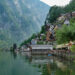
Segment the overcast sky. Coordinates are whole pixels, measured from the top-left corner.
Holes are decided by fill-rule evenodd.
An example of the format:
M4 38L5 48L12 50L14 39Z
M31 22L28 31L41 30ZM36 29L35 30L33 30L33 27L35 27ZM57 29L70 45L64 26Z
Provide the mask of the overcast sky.
M68 4L69 4L70 0L39 0L49 5L50 6L56 5L59 6L64 6Z

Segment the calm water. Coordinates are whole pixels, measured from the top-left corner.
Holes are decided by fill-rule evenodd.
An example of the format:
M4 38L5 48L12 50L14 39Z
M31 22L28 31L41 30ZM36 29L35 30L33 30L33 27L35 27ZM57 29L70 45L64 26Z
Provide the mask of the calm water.
M64 61L64 59L62 59L62 60L55 57L49 56L51 57L45 56L32 56L28 53L18 53L4 52L0 52L0 75L75 75L75 63L68 61Z

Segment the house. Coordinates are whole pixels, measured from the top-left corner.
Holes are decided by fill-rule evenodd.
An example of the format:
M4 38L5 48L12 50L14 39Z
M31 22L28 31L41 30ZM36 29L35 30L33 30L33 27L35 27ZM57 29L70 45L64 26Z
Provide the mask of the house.
M31 45L32 51L31 49L32 54L48 54L52 49L53 51L53 46L51 45Z
M30 50L30 49L27 45L23 45L20 50L24 52L29 52Z
M50 25L50 29L48 30L52 31L54 29L54 25Z
M55 35L55 31L59 28L58 27L57 25L50 25L50 28L47 32L46 37L46 41L54 41L55 40L55 36L54 38Z
M75 17L75 11L72 12L72 17Z
M61 14L61 16L57 19L58 21L65 20L65 14Z
M32 45L36 45L37 43L37 39L32 39L31 42Z
M41 33L39 38L38 41L45 40L43 41L47 40L43 37L47 36L43 33Z
M49 30L46 35L46 40L49 41L50 41L50 35L52 34Z
M65 18L64 24L69 25L70 25L70 18L75 17L75 11L74 11L70 13L66 13L65 15L66 19Z
M65 15L67 19L69 19L73 17L75 17L75 11L68 13L65 14Z
M67 18L64 22L64 24L69 25L70 25L70 22Z
M72 12L64 14L60 14L62 15L57 19L59 21L67 19L70 20L70 18L75 17L75 11Z
M44 26L46 27L46 31L48 31L50 27L50 25L52 24L48 23Z
M66 13L65 15L66 19L69 19L69 21L71 17L72 19L72 13Z

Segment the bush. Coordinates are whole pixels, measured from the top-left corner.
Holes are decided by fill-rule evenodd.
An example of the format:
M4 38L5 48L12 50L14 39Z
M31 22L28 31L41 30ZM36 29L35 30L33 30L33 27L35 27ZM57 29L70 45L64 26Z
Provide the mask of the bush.
M41 35L41 33L45 33L46 31L46 27L44 26L46 25L42 26L40 33Z
M72 45L71 50L73 52L75 52L75 45Z
M45 40L46 39L46 35L43 35L42 38L42 40Z
M73 24L69 26L65 25L62 25L64 26L60 29L56 31L56 39L58 44L67 43L70 41L74 41L75 39L75 23L73 23Z
M39 45L43 45L45 43L42 41L38 41L37 44Z

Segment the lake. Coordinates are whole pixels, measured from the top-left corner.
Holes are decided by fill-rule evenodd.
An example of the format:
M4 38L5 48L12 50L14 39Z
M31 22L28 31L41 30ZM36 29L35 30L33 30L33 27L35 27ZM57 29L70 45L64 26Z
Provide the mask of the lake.
M0 51L0 75L75 75L75 63L71 61L69 61L59 58L51 56L43 55L39 56L41 55L31 55L31 54L27 52L28 53L24 52L19 53L17 52L18 53L12 52L10 52Z

